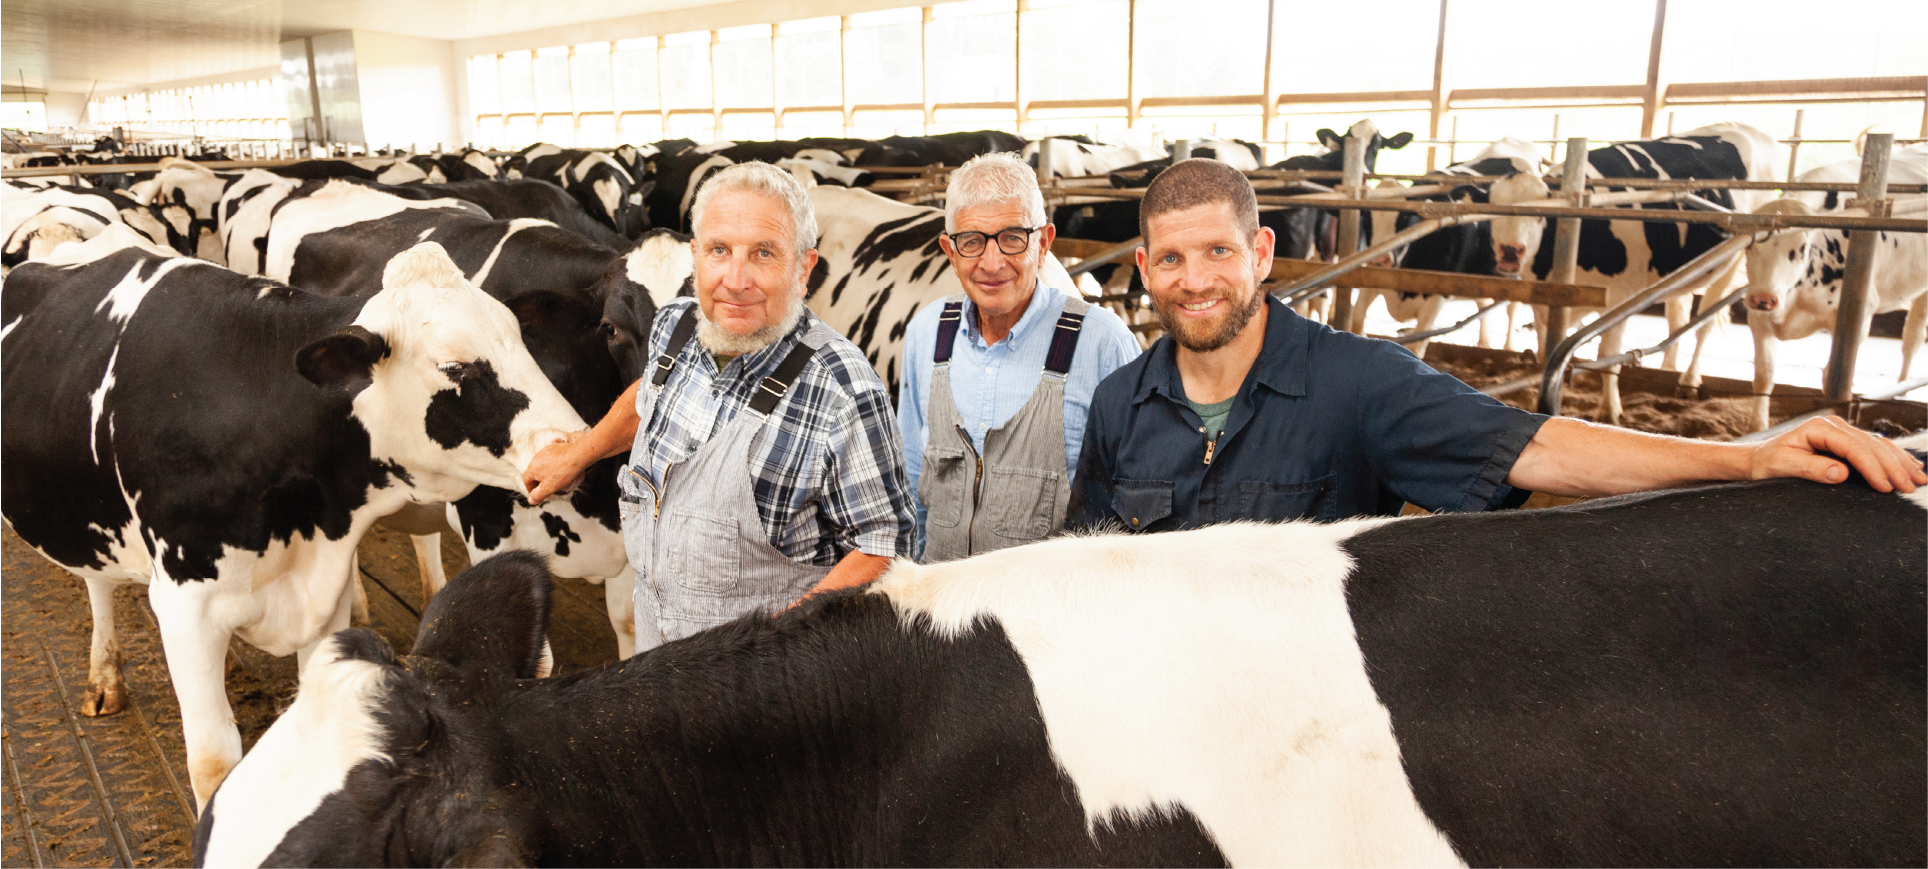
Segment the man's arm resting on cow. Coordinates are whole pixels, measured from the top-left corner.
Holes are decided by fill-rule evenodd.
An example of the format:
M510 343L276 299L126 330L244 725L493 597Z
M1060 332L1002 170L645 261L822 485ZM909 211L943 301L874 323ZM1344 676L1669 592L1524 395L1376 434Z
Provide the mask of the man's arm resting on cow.
M1887 440L1853 428L1836 417L1816 418L1769 442L1730 444L1648 434L1566 418L1549 418L1522 452L1507 477L1507 483L1518 488L1564 496L1589 497L1628 493L1699 483L1795 476L1825 483L1846 481L1850 464L1878 491L1912 492L1928 482L1921 462Z
M640 382L640 378L624 392L595 426L570 440L546 447L533 458L522 477L529 502L536 504L577 483L589 466L602 459L625 452L632 447L640 421L636 408L636 397Z
M824 592L868 584L882 575L893 564L893 558L874 555L857 550L852 550L838 562L824 579L804 595L803 599Z

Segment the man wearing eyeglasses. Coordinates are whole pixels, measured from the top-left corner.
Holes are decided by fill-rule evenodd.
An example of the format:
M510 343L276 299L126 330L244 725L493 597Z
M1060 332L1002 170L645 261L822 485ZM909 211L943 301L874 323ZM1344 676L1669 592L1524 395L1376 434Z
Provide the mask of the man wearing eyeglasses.
M945 561L1041 539L1062 527L1093 389L1106 375L1139 355L1140 345L1122 321L1108 310L1088 305L1070 288L1052 288L1038 279L1056 231L1045 219L1044 203L1032 169L1012 153L991 153L973 159L952 173L947 191L946 234L939 240L965 292L924 307L908 325L898 406L910 484L916 495L920 561Z

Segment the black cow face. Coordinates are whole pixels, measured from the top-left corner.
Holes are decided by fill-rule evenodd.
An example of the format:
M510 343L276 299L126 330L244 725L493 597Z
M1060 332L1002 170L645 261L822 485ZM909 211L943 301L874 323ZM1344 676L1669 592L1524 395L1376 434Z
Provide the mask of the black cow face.
M453 580L428 606L412 655L398 659L378 635L362 628L340 632L309 661L295 702L223 782L199 820L194 839L195 865L411 865L520 866L529 862L523 847L531 834L516 823L531 816L519 808L497 744L500 729L490 709L492 699L517 680L537 677L541 668L552 581L541 557L523 550L491 557Z

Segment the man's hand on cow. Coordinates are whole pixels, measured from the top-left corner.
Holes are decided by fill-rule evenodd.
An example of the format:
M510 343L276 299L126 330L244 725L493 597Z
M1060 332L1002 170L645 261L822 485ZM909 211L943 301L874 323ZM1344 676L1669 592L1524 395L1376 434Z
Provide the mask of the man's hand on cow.
M1923 472L1923 463L1887 439L1854 428L1839 418L1830 416L1812 419L1780 437L1754 447L1751 458L1751 478L1758 479L1777 477L1799 477L1826 483L1840 483L1847 479L1850 465L1864 476L1876 491L1910 493L1920 486L1928 485L1928 473Z
M522 481L530 504L539 504L557 493L573 487L580 479L590 462L585 462L577 455L580 434L550 445L538 452L523 473Z

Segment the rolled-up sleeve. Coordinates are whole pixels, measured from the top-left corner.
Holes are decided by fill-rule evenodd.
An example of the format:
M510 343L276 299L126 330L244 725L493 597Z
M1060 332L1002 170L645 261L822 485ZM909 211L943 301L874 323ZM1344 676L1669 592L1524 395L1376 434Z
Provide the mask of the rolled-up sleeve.
M853 390L848 404L835 412L825 448L825 480L821 507L823 516L835 529L839 553L857 550L880 557L910 557L915 532L912 501L905 470L904 449L885 389L880 385Z
M1400 348L1389 345L1370 356L1370 370L1357 378L1362 394L1357 402L1358 423L1374 471L1399 497L1430 510L1481 511L1498 506L1513 490L1504 482L1514 463L1547 417L1506 405L1448 375L1436 371Z

